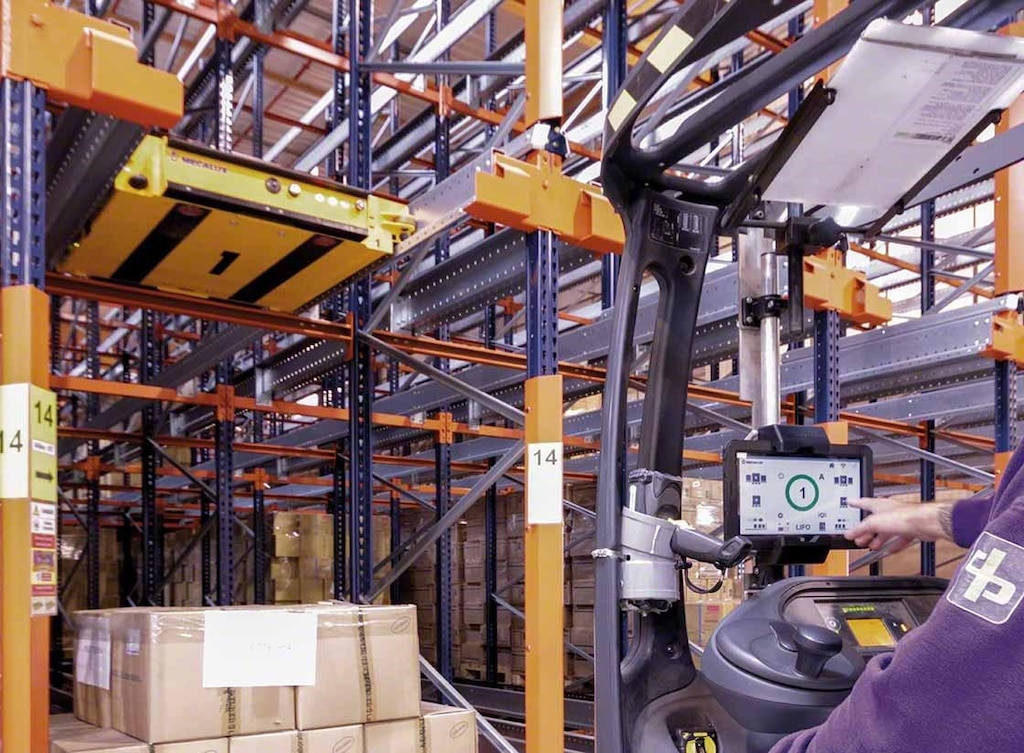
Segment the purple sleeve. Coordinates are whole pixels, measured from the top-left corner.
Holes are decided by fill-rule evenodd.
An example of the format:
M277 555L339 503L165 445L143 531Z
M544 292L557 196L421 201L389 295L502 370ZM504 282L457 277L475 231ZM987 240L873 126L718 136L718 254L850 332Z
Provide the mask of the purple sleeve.
M999 620L981 616L974 606L950 595L956 592L970 595L978 575L961 568L947 595L942 598L925 624L911 631L892 652L873 658L849 695L819 727L793 734L776 744L770 753L877 753L881 751L999 751L1020 750L1019 725L1008 721L1014 713L1011 699L1024 696L1024 651L1007 651L1007 646L1020 645L1024 632L1024 609L1019 609L1024 581L1024 543L1024 499L998 515L985 527L984 545L992 547L993 536L1013 564L1006 562L993 574L1001 576L980 588L981 602L1003 605ZM965 598L977 605L979 592ZM980 555L983 563L993 549ZM965 561L974 561L973 550Z
M994 491L988 491L973 497L961 500L955 504L952 510L952 526L955 542L959 547L970 548L989 522L994 496Z

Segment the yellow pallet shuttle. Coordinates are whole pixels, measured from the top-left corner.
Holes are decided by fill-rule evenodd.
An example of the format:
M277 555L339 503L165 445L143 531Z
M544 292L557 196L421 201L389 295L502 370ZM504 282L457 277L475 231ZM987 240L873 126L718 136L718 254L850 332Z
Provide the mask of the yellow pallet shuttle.
M258 160L215 152L206 148L162 137L146 136L116 178L109 198L59 263L59 271L293 312L341 283L380 264L393 254L396 243L415 229L405 203L277 167Z

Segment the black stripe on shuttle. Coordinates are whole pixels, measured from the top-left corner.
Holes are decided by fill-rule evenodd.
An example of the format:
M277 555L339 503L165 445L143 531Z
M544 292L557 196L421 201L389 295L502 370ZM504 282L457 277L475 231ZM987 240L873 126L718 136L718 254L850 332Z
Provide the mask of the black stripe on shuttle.
M318 234L312 236L294 249L234 294L230 299L248 303L256 303L266 295L291 279L307 267L327 254L339 243L338 239Z
M218 276L222 275L240 256L240 253L229 251L222 251L220 260L218 261L210 271L210 275Z
M209 215L210 210L192 205L177 203L123 261L113 274L111 278L119 282L142 283L147 276Z

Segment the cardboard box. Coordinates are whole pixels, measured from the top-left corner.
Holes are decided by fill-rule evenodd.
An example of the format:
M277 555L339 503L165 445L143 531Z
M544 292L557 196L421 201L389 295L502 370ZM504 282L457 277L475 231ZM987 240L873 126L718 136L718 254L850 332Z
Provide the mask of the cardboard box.
M297 732L292 731L258 735L234 737L229 740L229 753L298 753L302 750Z
M73 617L75 626L73 702L75 717L96 727L110 727L112 723L111 692L111 653L110 614L107 610L77 611Z
M158 743L208 739L294 729L294 687L203 688L204 610L147 608L111 611L112 659L112 721L115 728L147 743Z
M270 576L272 580L285 582L291 580L296 580L299 576L299 566L297 558L276 557L271 560L270 571Z
M318 579L310 580L303 579L299 581L299 598L302 603L315 603L327 599L333 598L333 593L330 582Z
M219 739L158 744L148 747L149 753L229 753L229 738L217 738Z
M329 558L309 556L304 556L299 558L299 575L302 580L325 580L333 577L333 558Z
M293 513L278 512L273 516L274 557L298 557L300 553L299 514Z
M594 627L592 622L590 625L573 625L570 629L570 641L578 647L587 648L594 646Z
M423 704L420 718L367 724L364 728L364 745L367 753L408 753L415 751L422 753L477 753L478 741L475 715L473 711L434 704Z
M52 737L55 733L66 732L70 730L78 730L87 728L90 726L80 720L73 714L63 713L65 714L51 714L49 718L49 730Z
M332 560L334 555L333 544L333 516L326 514L300 514L299 519L299 534L300 556L303 560Z
M72 718L68 715L61 715L51 718L50 727L50 753L149 753L148 746L115 730L98 728Z
M276 603L287 602L300 602L300 581L296 579L282 581L277 580L273 580L274 599L272 600Z
M306 731L299 732L302 753L364 753L363 726L359 725Z
M595 598L595 589L593 584L580 585L574 582L572 585L571 596L571 603L577 606L593 606Z
M340 727L367 722L415 717L419 710L420 698L419 652L415 606L312 605L307 608L318 614L318 632L316 685L296 688L296 722L300 730Z

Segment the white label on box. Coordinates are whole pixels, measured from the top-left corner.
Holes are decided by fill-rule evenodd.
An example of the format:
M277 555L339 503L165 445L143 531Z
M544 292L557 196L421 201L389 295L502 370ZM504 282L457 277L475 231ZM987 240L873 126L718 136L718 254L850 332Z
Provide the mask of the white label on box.
M203 666L203 688L244 687L309 686L316 684L317 615L313 613L259 610L205 611Z
M527 521L528 525L543 524L555 524L563 522L563 446L561 442L529 443L526 454L527 476Z
M86 620L78 632L75 642L75 678L78 683L110 690L111 660L111 643L109 619Z

